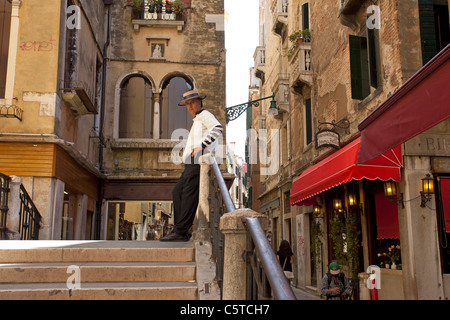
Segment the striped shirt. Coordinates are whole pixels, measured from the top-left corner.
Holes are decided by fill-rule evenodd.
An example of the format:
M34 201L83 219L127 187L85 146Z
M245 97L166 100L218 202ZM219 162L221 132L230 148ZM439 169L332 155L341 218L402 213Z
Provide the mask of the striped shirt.
M201 109L196 115L193 119L193 123L191 128L183 154L183 162L187 164L191 163L191 154L194 149L200 147L203 149L203 154L214 152L217 150L218 144L218 140L219 136L223 134L223 126L219 122L214 116L214 115L205 109Z

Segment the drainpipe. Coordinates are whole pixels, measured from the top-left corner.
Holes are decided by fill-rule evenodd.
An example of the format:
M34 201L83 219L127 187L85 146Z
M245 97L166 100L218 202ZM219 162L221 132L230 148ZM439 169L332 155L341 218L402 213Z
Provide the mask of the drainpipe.
M107 11L108 16L107 21L107 28L106 41L104 45L103 52L103 60L102 81L101 108L100 113L99 136L99 169L103 174L104 170L103 159L104 137L103 133L104 127L105 106L106 88L106 73L108 58L108 48L110 43L111 19L111 9L112 1L104 1L105 6L107 6ZM101 228L102 224L102 202L104 186L104 181L100 179L98 186L98 195L99 199L96 203L96 212L95 233L94 235L95 239L100 240L102 232Z

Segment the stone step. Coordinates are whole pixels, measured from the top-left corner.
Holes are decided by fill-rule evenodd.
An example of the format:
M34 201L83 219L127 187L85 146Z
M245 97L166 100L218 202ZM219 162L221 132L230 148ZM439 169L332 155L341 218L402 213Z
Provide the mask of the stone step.
M0 300L14 299L37 300L96 300L100 299L135 300L139 299L154 300L198 300L198 292L196 280L196 264L194 260L194 246L192 242L178 243L165 243L157 241L0 241ZM74 287L72 281L78 274L80 288Z
M166 282L189 281L195 280L195 271L196 267L194 262L133 262L87 262L75 263L20 263L0 264L0 283L28 283L51 282L66 282L69 277L74 273L73 269L69 270L69 266L79 267L80 282L146 282L153 281Z
M194 260L194 251L192 242L180 243L165 243L157 241L47 241L3 241L0 246L0 263L29 263L34 262L38 263L53 262L113 262L186 262Z
M66 283L10 284L0 284L0 300L101 300L197 300L197 284L194 282L133 282L129 283L123 282L121 283L82 283L80 289L68 289Z

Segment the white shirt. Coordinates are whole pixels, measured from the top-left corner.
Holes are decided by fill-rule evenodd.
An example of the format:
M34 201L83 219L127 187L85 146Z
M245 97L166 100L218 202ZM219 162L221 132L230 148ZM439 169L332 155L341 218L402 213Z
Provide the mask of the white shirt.
M217 150L218 144L218 136L222 134L223 128L219 122L214 116L213 114L203 108L193 119L193 123L190 131L182 157L185 164L191 164L191 154L194 149L199 147L203 148L203 154L214 152Z

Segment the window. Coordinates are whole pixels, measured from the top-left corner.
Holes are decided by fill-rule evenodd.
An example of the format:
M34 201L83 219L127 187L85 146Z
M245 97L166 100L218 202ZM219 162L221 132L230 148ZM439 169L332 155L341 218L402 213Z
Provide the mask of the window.
M161 102L161 112L160 139L170 139L174 130L179 129L184 129L189 130L192 125L192 117L184 106L178 106L178 104L182 99L182 94L193 89L193 85L183 78L181 77L174 77L169 80L166 83L163 87Z
M302 23L303 29L309 29L309 3L306 3L302 5Z
M378 88L379 68L378 63L378 31L375 29L367 29L367 37L364 37L349 35L350 54L351 78L352 98L362 100L368 96L371 92L371 88L375 89Z
M152 138L153 102L153 98L151 85L148 80L140 76L133 76L124 81L121 87L119 126L119 138Z
M446 176L442 176L438 178L438 192L436 193L438 202L438 209L437 213L438 217L439 237L439 242L441 251L442 261L442 267L443 273L450 274L450 247L449 243L450 239L450 177Z
M287 125L286 125L281 128L280 142L281 160L281 164L285 164L287 163L289 159L288 150L288 134Z
M284 211L285 213L289 213L290 211L291 206L290 205L290 190L285 192L284 193Z
M448 5L438 3L442 1L432 0L419 0L419 13L421 37L422 53L423 64L426 64L430 60L450 42L449 16Z
M11 5L10 1L4 0L0 0L0 98L4 98L5 96L7 68L8 63L9 41L10 30L11 16Z
M312 116L311 103L311 99L309 98L304 100L304 139L305 147L312 143Z

